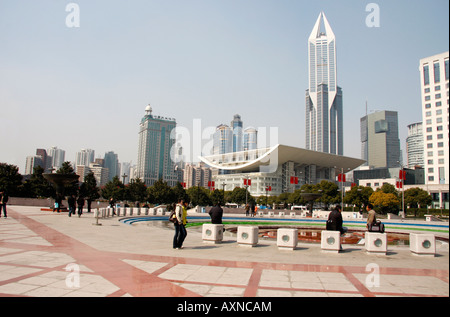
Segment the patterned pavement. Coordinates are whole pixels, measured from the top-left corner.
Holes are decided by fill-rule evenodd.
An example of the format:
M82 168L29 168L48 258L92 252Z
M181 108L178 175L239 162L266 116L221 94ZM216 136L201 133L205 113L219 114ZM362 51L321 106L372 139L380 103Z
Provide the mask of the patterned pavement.
M0 218L0 296L61 297L175 297L323 297L337 297L414 296L449 297L449 258L448 243L438 243L436 257L423 257L412 255L407 247L390 247L387 255L367 255L361 247L344 247L345 252L338 254L321 253L320 245L302 244L294 251L280 251L274 243L261 241L259 246L251 249L239 247L231 237L227 237L223 243L218 245L207 245L202 242L201 233L189 228L184 250L171 249L172 229L153 224L129 225L121 223L115 218L101 219L102 226L96 226L92 213L69 218L66 213L57 214L30 207L8 206L8 218Z

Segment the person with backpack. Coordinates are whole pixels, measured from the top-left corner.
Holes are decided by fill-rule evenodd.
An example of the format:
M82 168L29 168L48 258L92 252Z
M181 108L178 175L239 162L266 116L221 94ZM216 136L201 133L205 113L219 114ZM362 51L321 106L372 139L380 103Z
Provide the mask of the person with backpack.
M173 240L173 248L176 249L182 249L183 247L183 243L187 235L186 227L185 227L187 220L186 222L187 211L184 200L180 199L178 204L175 207L175 212L174 212L176 220L174 220L175 234Z

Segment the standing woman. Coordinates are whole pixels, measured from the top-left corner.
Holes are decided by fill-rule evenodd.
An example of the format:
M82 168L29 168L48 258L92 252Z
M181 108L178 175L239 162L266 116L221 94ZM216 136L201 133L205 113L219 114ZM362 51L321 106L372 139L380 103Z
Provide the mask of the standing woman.
M185 204L184 200L180 200L178 204L176 205L175 210L175 215L177 219L178 220L174 223L175 229L175 235L173 241L173 248L176 249L183 249L182 245L187 235L187 232L185 227L186 223L187 210Z

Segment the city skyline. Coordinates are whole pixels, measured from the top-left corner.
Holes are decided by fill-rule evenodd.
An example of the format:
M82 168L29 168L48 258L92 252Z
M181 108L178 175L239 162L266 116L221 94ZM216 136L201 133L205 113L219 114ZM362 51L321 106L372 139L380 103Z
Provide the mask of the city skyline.
M371 12L366 11L366 1L347 6L331 1L306 2L242 1L173 1L169 3L138 1L126 6L116 1L93 3L80 0L80 28L68 28L65 24L66 15L65 5L49 1L34 3L19 1L0 1L0 39L6 46L0 53L0 104L3 113L0 117L0 132L3 136L0 161L17 165L23 173L26 157L33 154L36 148L50 148L55 145L66 151L66 160L71 160L81 148L92 148L98 153L114 151L122 162L137 162L138 123L144 106L150 102L158 114L177 118L177 126L191 127L194 119L201 118L203 127L214 126L237 113L259 126L278 127L280 143L305 148L304 88L308 86L306 41L319 13L324 11L338 40L339 85L345 88L344 113L344 155L360 158L360 134L351 132L359 128L359 120L365 113L366 100L370 110L391 110L399 113L399 134L404 160L408 124L422 121L419 66L419 60L448 50L448 1L378 1L380 21L380 27L369 27L365 22Z

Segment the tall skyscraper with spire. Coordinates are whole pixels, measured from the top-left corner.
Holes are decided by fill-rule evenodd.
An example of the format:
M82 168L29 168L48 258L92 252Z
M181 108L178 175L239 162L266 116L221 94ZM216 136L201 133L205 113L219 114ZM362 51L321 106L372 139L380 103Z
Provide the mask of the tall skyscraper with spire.
M306 148L311 150L341 155L343 155L343 111L342 90L337 84L336 49L336 43L335 36L324 13L321 11L308 40L309 76L309 87L306 91Z

